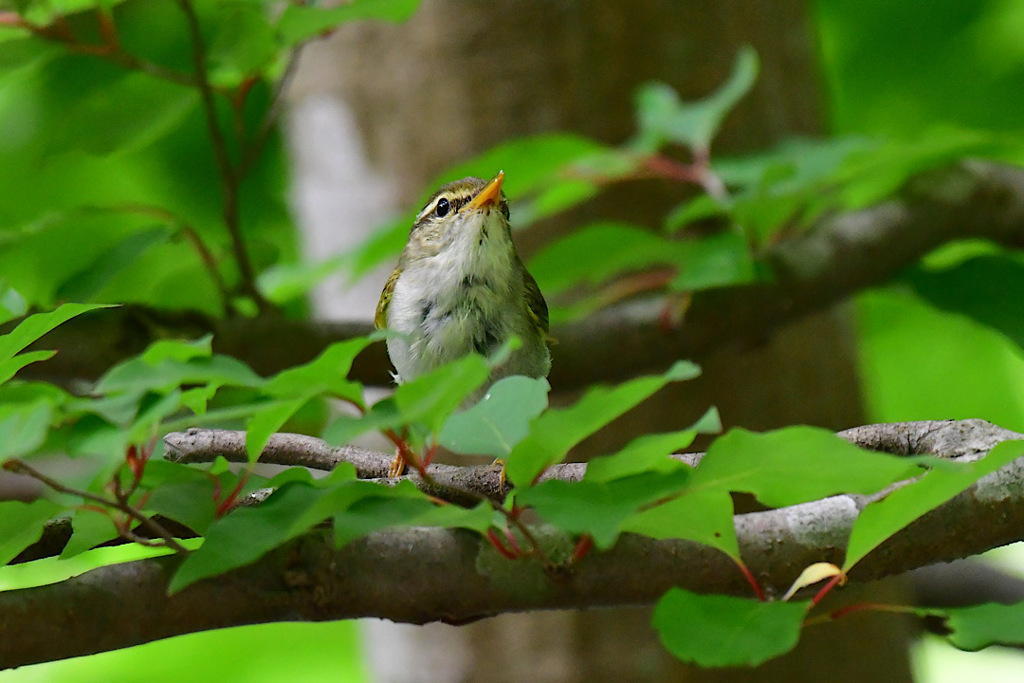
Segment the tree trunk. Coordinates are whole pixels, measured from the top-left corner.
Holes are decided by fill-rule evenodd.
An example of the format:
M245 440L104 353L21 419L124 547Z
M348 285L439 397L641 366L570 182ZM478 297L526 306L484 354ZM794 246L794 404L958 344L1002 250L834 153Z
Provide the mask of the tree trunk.
M407 25L363 24L343 28L332 40L309 47L296 85L290 126L299 168L298 199L302 199L318 164L331 163L341 192L359 202L356 213L377 202L386 210L413 201L442 169L510 137L560 130L575 131L611 143L620 143L634 132L633 93L646 80L665 80L687 98L702 97L724 81L742 44L753 44L763 63L757 86L728 119L715 152L760 150L788 135L820 133L823 128L813 32L804 3L731 0L578 2L506 0L468 3L427 0ZM459 628L376 625L369 629L373 662L381 681L578 681L759 680L902 681L910 678L905 646L909 636L906 622L889 615L851 620L847 624L810 629L794 654L754 671L706 672L685 667L664 652L650 626L647 608L502 616ZM574 455L580 458L607 452L640 433L684 428L711 403L720 407L725 424L762 429L803 422L838 429L864 422L848 314L837 310L790 325L756 348L727 347L700 359L705 374L699 381L672 387L582 445ZM595 204L519 237L524 250L593 216L625 210L633 222L656 224L680 194L678 188L659 183L636 183L611 189ZM300 212L339 239L349 239L359 221L322 186L319 201L300 201ZM323 131L340 130L338 120L316 127L314 113L333 110L355 122L359 143L330 144ZM349 316L369 317L385 272L353 301ZM331 247L319 237L315 252ZM886 599L900 590L890 584Z

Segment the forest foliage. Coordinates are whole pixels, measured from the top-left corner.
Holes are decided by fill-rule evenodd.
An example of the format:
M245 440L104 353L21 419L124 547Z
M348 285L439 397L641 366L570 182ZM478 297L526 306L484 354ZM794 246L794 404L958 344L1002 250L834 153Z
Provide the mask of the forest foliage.
M485 551L560 571L614 545L622 533L695 541L723 552L744 572L733 520L733 493L748 493L768 507L783 507L842 493L873 494L908 478L914 482L866 508L854 526L844 564L807 577L831 587L885 539L1024 451L1022 442L1000 445L981 461L961 466L929 457L900 458L857 448L825 430L798 426L760 434L735 428L716 438L697 469L666 456L721 428L714 408L688 429L646 434L592 462L582 482L539 481L544 470L566 458L574 446L670 383L693 380L700 368L682 358L664 372L591 388L570 406L548 407L548 382L514 376L495 384L476 407L456 410L486 379L497 357L468 356L398 388L375 404L349 372L355 358L381 334L334 343L310 362L264 378L236 358L215 353L211 337L159 340L88 385L20 379L17 371L53 355L33 344L76 316L102 315L105 307L135 304L159 311L192 311L211 316L304 316L306 292L329 274L341 271L353 279L395 259L407 236L411 213L378 230L362 247L319 263L300 262L286 199L288 170L277 126L282 98L302 45L347 21L404 21L416 10L417 1L362 0L332 8L209 0L19 1L0 17L0 265L0 316L8 323L0 340L0 457L6 470L32 475L50 488L38 501L0 501L0 564L6 564L38 538L47 522L70 515L74 531L61 557L70 558L118 537L183 555L170 591L238 567L329 520L337 547L383 528L410 526L462 528L492 540ZM510 140L445 172L438 180L505 171L517 231L592 199L612 184L653 177L692 188L691 196L667 213L659 231L623 222L596 221L546 246L528 264L551 305L553 323L568 323L633 293L638 272L665 274L643 280L644 293L674 296L773 278L759 256L768 245L798 236L826 214L871 206L894 195L911 177L967 157L1017 158L1018 139L970 130L946 130L911 141L849 136L821 140L791 139L759 154L728 158L714 154L715 134L758 77L758 58L748 47L718 89L698 101L684 101L667 84L647 83L636 95L636 133L617 146L563 132ZM298 467L266 479L252 469L271 434L297 428L339 446L370 430L388 434L397 446L421 457L436 443L456 453L503 458L513 491L504 503L483 498L469 508L440 503L408 482L390 488L360 478L344 463L320 480ZM791 649L820 597L768 600L752 576L750 598L704 595L673 588L657 604L653 623L671 653L704 666L754 665ZM900 282L919 297L997 330L1019 345L1024 343L1018 302L977 289L1022 276L1021 255L987 244L919 263ZM248 465L182 465L162 458L162 435L192 426L246 429ZM944 610L955 646L973 649L995 642L1021 643L1020 606ZM525 507L562 533L554 551L533 542L520 516ZM37 460L56 453L78 462L73 474L46 473ZM177 539L154 519L159 517L189 528L203 541ZM238 506L247 495L265 487L275 492L259 506ZM341 402L354 410L340 414L329 409Z

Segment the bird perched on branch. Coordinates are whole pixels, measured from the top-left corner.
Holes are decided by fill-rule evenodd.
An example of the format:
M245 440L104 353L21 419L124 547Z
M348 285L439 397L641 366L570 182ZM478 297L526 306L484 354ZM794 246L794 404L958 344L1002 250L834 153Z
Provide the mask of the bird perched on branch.
M501 189L505 174L501 171L490 181L472 177L448 183L431 196L416 218L405 247L381 294L374 320L376 328L387 328L404 333L387 339L387 348L399 384L473 351L488 356L515 335L522 343L505 362L493 370L487 383L472 399L481 397L492 382L509 375L547 376L550 366L547 305L535 281L521 261L512 242L507 199Z

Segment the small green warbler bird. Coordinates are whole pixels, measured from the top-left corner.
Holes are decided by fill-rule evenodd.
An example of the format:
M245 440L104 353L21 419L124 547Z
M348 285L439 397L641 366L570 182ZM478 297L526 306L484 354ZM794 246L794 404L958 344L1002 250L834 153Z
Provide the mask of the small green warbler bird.
M468 400L481 397L492 382L509 375L547 376L550 366L547 305L535 281L521 261L512 242L507 199L501 189L505 173L500 172L490 181L469 177L446 184L431 197L416 218L407 243L381 294L374 320L377 329L386 327L404 333L405 337L388 337L387 348L399 383L413 379L443 364L473 351L486 356L499 348L513 335L523 342L503 364L493 370L487 384Z

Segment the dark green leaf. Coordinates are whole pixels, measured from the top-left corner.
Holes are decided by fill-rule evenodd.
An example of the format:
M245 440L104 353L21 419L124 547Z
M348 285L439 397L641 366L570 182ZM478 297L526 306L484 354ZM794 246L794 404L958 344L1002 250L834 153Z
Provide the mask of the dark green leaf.
M328 516L324 515L318 519L309 512L325 494L324 489L293 483L281 487L259 506L239 509L209 525L203 545L188 556L170 582L169 592L173 593L201 579L220 574L253 562L270 550L304 532Z
M456 453L484 455L503 458L508 456L514 446L525 437L529 429L529 423L548 406L547 396L550 386L545 379L537 379L521 376L503 378L493 385L476 405L465 411L453 414L445 423L439 435L439 444Z
M679 659L705 667L753 667L789 651L798 643L803 620L809 606L805 603L781 602L766 602L721 595L700 595L678 588L673 588L661 598L654 611L653 624L666 648Z
M905 280L919 296L934 306L943 310L967 316L982 324L997 330L1005 335L1020 347L1024 349L1024 298L1018 294L1024 290L1024 264L1017 256L992 254L974 257L954 266L936 271L917 266L906 275Z

